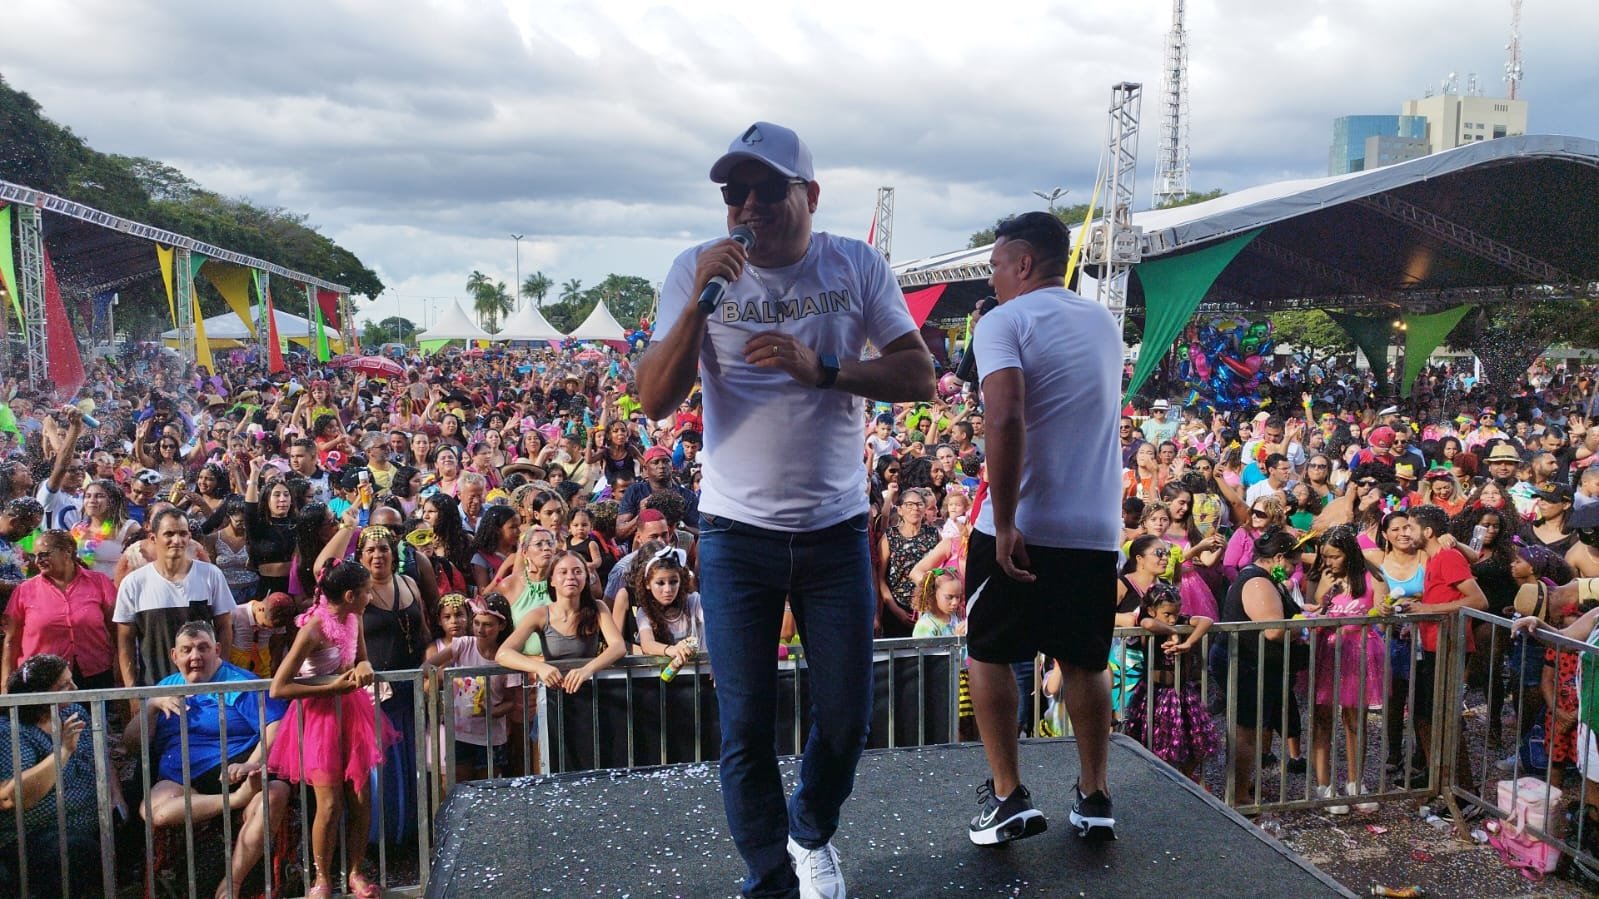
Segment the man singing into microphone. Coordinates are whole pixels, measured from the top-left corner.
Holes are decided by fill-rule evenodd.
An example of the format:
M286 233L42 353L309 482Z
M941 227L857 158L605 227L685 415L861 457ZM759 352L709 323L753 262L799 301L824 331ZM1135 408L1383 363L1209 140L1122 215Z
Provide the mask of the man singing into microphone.
M869 564L861 396L897 403L929 398L935 386L931 358L884 258L866 243L811 230L820 192L808 147L788 128L759 121L740 134L709 171L721 188L729 230L748 228L754 242L720 239L689 249L676 259L662 291L657 340L636 366L639 399L651 419L668 417L702 376L704 401L704 475L700 505L700 580L722 728L721 785L731 835L749 869L742 888L747 896L843 897L846 891L832 839L866 739L871 711L871 645L876 605ZM809 664L812 721L794 795L786 803L776 759L776 646L786 598L792 605ZM883 350L877 359L860 359L867 340Z

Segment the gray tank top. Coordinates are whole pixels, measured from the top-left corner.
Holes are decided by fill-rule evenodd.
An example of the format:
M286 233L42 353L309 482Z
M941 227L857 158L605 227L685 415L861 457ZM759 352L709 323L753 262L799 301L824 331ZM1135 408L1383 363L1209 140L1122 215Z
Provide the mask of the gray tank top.
M545 661L552 661L574 659L590 659L597 656L599 631L589 637L569 636L562 634L547 624L541 631Z

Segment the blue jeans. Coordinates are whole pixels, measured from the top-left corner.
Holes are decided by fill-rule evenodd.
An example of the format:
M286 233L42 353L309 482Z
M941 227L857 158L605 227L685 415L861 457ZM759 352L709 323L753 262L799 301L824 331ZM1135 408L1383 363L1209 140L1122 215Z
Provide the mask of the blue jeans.
M865 514L812 533L777 532L706 513L701 519L699 554L701 591L722 733L720 781L731 836L749 870L742 889L748 896L788 896L798 888L785 848L789 837L812 850L827 844L838 827L840 807L852 791L855 769L866 742L872 710L872 636L876 598L872 589ZM805 653L812 719L795 792L786 805L777 763L777 646L786 598L794 614Z

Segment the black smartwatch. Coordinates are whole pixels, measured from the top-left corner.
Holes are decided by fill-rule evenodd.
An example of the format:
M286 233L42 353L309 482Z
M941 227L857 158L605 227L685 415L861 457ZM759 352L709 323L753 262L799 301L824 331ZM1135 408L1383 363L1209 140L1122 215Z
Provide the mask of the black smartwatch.
M820 354L819 361L822 372L820 380L814 385L820 389L831 389L837 381L840 371L840 365L838 357L833 354Z

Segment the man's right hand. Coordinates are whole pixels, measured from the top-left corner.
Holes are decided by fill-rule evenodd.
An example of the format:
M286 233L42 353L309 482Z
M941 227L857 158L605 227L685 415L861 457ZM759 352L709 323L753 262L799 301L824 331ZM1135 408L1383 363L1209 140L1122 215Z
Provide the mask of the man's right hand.
M737 280L741 273L747 258L744 248L730 238L718 242L702 250L699 255L696 263L694 300L697 300L714 277L721 276L730 283Z
M1028 570L1030 563L1025 546L1024 535L1013 526L1010 527L996 527L996 562L1009 578L1020 583L1033 583L1037 576Z

